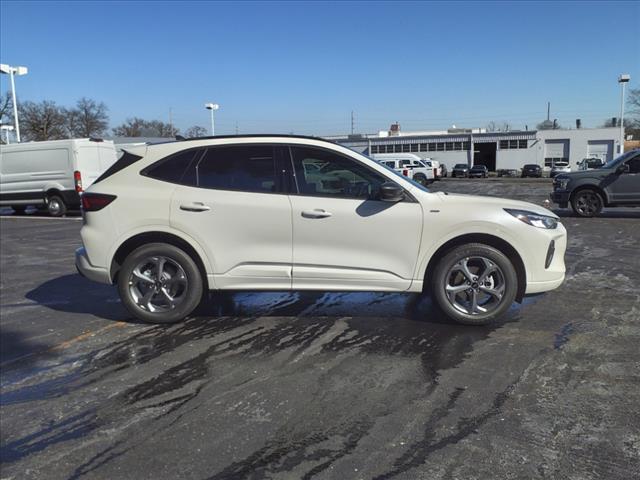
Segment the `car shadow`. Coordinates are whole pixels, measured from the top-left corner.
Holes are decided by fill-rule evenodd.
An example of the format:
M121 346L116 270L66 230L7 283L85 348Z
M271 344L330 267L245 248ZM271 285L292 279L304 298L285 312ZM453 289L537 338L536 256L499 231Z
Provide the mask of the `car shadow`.
M331 318L355 318L398 319L447 325L459 325L443 314L432 302L428 296L412 293L358 292L279 291L269 292L248 292L231 291L227 292L209 292L191 317L237 317L253 318L260 317ZM67 313L86 314L107 320L131 323L142 323L129 314L122 305L115 287L92 282L77 274L71 274L48 280L27 293L25 298L51 309ZM515 320L519 313L519 306L515 303L501 323Z
M623 219L640 219L640 208L631 209L631 208L619 207L621 208L606 208L598 215L594 218ZM561 218L572 218L589 220L589 218L577 216L571 209L558 209L560 208L551 210Z

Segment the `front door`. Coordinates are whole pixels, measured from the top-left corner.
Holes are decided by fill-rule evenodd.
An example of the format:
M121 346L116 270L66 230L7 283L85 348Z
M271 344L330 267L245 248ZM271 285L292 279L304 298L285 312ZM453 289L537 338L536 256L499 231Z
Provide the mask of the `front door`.
M389 290L404 291L410 287L415 269L422 232L422 210L420 204L410 199L396 203L384 202L376 199L379 187L388 178L356 160L327 149L291 146L294 165L296 194L291 195L293 226L293 289L357 290Z
M610 197L613 202L617 204L636 204L640 203L640 154L624 162L629 166L629 172L625 172L618 174L613 174L617 176L608 187L610 193Z
M271 145L209 146L182 176L181 185L176 188L171 201L171 226L189 235L203 247L213 267L213 281L216 288L225 289L241 288L246 289L291 289L292 235L291 206L288 196L283 190L281 170L279 170L279 152L287 151L284 147Z

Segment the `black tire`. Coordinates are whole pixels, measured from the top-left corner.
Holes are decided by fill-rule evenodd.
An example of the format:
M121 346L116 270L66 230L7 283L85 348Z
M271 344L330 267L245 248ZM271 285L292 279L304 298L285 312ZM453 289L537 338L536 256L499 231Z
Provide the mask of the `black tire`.
M186 252L172 245L163 243L152 243L138 248L127 256L118 274L118 289L123 305L135 317L145 322L161 324L174 323L182 320L192 313L202 300L204 288L204 280L196 263ZM169 264L174 272L173 276L166 270L160 274L161 280L156 279L154 286L147 289L143 292L138 289L140 285L148 285L146 281L135 282L134 270L145 264L154 265L154 261L161 257L165 259L164 265ZM156 298L158 302L166 301L162 294L161 290L170 290L174 299L180 300L177 304L164 310L151 311L156 306L152 303ZM150 302L146 302L147 308L140 306L134 295L140 293L140 301L144 301L143 293L148 293L151 288L157 293L151 293ZM180 285L176 286L169 282L176 277ZM180 273L187 279L182 283ZM152 280L155 275L147 275ZM182 273L175 267L182 268Z
M418 174L413 177L413 180L422 185L425 186L429 183L428 182L426 178L423 174Z
M14 206L10 207L14 210L14 213L20 215L24 215L26 212L27 206L21 205L16 205L18 206Z
M579 216L588 218L596 216L602 211L604 204L602 197L598 192L592 189L583 189L574 193L571 198L571 205L575 214Z
M60 217L65 215L67 211L67 207L64 201L61 196L57 195L52 195L47 198L47 209L49 214L54 217Z
M518 289L518 280L516 271L510 260L500 251L493 247L478 242L459 246L448 252L437 264L433 272L429 286L432 298L436 304L445 315L458 323L476 325L484 325L500 317L510 308L516 297ZM455 306L446 293L446 287L461 274L463 281L459 284L454 285L464 289L455 295L456 303L459 295L465 296L467 301L471 302L469 295L476 291L477 298L484 299L488 294L483 290L494 286L496 290L500 289L501 293L499 300L496 296L490 295L485 303L478 302L479 310L475 313L468 311L469 307L464 311L464 306ZM487 276L487 281L490 285L478 285L473 278L467 281L474 283L467 283L461 270L451 273L460 262L466 262L469 266L468 270L472 274L483 274L481 268L485 265L479 258L487 259L497 270Z

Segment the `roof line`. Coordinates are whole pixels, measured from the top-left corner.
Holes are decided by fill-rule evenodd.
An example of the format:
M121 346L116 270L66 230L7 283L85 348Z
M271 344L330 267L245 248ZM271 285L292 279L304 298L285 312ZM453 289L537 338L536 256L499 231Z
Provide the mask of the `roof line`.
M293 138L322 141L335 144L335 142L320 137L288 134L240 134L238 135L220 135L201 137L194 137L172 140L163 143L181 142L190 141L209 140L243 138L266 138L270 137L285 138Z

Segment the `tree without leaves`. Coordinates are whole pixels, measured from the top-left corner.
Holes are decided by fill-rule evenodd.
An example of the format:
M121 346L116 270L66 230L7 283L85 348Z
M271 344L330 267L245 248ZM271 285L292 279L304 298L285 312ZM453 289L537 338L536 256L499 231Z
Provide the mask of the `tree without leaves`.
M25 140L34 141L41 141L68 138L64 111L53 102L45 100L39 103L29 101L18 103L18 112L21 130L21 134Z
M536 126L537 130L545 130L560 129L562 128L560 124L556 121L546 120L544 120Z
M5 96L0 95L0 124L4 125L13 123L13 114L12 107L13 107L11 94L8 92Z
M72 137L84 138L102 135L106 130L108 126L107 106L103 102L98 103L95 101L84 97L77 101L75 108L64 111L67 123L67 129Z
M627 98L626 102L629 107L629 113L632 115L640 115L640 87L635 89L630 89Z
M207 136L208 132L209 131L205 128L201 126L193 126L191 127L185 131L185 137L188 138L194 138L203 137Z
M158 120L147 121L137 117L126 119L126 122L119 126L112 129L114 136L129 137L175 137L179 132L178 128L173 127L168 124Z

